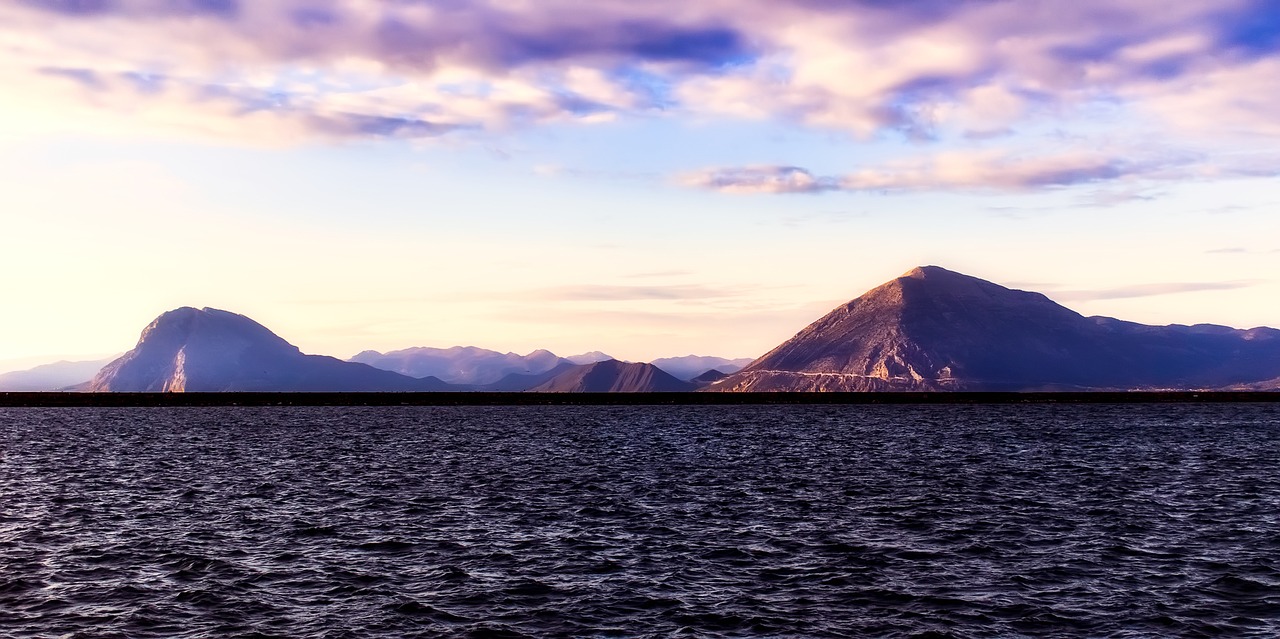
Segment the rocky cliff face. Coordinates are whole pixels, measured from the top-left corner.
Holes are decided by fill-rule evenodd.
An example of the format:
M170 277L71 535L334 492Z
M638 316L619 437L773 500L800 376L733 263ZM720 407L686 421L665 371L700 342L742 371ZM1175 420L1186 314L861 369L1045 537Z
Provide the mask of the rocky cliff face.
M164 313L145 328L135 348L104 367L89 384L89 391L175 392L194 391L393 391L442 390L449 387L436 378L416 379L329 357L302 354L299 349L247 317L221 310L185 307Z
M575 366L530 390L534 392L683 392L695 390L696 385L679 380L651 364L641 363L624 363L614 359L595 363Z
M738 373L707 389L721 391L847 391L1208 389L1268 379L1280 376L1280 331L1264 328L1245 331L1217 326L1147 326L1101 317L1086 318L1038 293L1015 290L933 266L913 270L832 311Z

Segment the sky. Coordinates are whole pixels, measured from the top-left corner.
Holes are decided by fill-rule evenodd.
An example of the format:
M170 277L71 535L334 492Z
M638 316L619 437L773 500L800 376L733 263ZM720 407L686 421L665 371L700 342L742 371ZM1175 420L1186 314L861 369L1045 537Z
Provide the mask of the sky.
M1149 323L1280 325L1280 0L1045 0L234 0L11 0L0 5L0 262L5 289L0 324L0 369L123 353L154 316L180 306L223 308L252 317L307 352L347 357L366 349L467 345L524 353L543 347L563 355L595 350L637 361L682 354L757 357L834 307L918 265L934 264L1016 288L1036 290L1081 313Z

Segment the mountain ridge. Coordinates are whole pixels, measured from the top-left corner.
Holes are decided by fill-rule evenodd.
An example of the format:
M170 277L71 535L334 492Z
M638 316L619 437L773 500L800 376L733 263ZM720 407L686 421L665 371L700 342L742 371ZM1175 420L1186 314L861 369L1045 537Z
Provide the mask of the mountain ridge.
M1280 387L1280 330L1263 326L1243 330L1213 324L1150 326L1103 316L1086 317L1039 293L1014 289L935 266L917 267L835 308L728 377L712 366L685 382L656 364L684 366L687 373L713 363L737 363L728 359L690 355L644 363L620 362L597 352L564 358L542 349L523 355L462 346L440 349L418 347L385 353L366 350L351 359L374 359L386 366L432 365L446 367L457 385L429 375L416 377L358 362L307 354L248 317L219 309L183 307L161 314L142 331L136 347L104 366L82 389L93 391L380 391L682 392L699 388L708 391L997 391L1268 390Z
M840 305L743 369L707 389L715 391L881 391L1206 389L1248 383L1280 375L1280 331L1264 327L1243 330L1213 325L1156 327L1104 317L1086 317L1055 302L1040 293L1012 289L935 266L921 266Z
M483 385L495 383L510 374L523 374L534 375L550 370L570 360L558 356L545 349L535 350L524 356L511 352L504 353L472 346L455 346L450 348L414 347L382 353L370 350L362 352L346 360L416 378L432 376L451 384L470 385Z
M587 392L600 393L635 392L688 392L696 389L697 385L677 379L654 365L647 363L623 362L611 359L605 361L575 366L535 387L529 388L530 392L576 393Z

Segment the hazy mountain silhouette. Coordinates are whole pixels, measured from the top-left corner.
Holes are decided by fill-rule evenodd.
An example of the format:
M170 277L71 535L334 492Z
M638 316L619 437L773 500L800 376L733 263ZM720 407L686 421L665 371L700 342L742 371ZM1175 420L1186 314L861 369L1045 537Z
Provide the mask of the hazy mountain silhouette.
M96 375L103 367L115 358L102 360L80 361L61 361L34 367L30 369L0 374L0 391L16 392L47 391L54 391L86 383Z
M417 378L433 376L451 384L484 385L495 383L511 374L534 375L548 371L568 361L546 350L536 350L526 355L499 352L481 348L456 346L449 348L416 347L383 353L375 351L364 351L347 360Z
M1146 389L1207 389L1254 383L1280 377L1280 331L1269 328L1242 330L1213 325L1148 326L1104 317L1085 317L1037 293L1014 290L935 266L915 269L832 311L739 372L707 389L722 391L1061 390Z
M344 362L332 357L302 354L299 349L247 317L221 310L184 307L164 313L145 328L135 348L104 367L88 385L90 391L178 392L183 391L421 391L450 389L449 385L436 378L417 379L357 363Z
M681 392L694 390L696 385L679 380L651 364L643 363L627 363L616 360L608 360L600 362L575 366L530 389L535 392Z
M651 363L678 379L685 380L692 380L702 374L714 369L724 373L734 373L752 362L751 358L730 359L708 356L687 355L689 356L654 359Z
M526 374L512 373L495 382L474 387L475 390L493 392L516 392L527 391L545 383L557 376L580 367L581 366L568 361L564 361L553 369L535 374Z
M571 355L564 358L572 363L582 365L611 360L615 359L609 355L599 351L593 351L576 355Z

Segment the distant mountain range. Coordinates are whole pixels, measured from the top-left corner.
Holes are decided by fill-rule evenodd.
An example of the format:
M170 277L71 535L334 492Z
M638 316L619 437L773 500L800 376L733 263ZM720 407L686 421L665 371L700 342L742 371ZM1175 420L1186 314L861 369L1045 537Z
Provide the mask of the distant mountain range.
M472 347L406 349L384 353L365 351L347 361L305 353L253 320L227 311L184 307L163 314L145 328L135 348L110 362L62 362L0 376L0 390L160 391L531 391L535 392L826 391L1261 390L1280 390L1280 330L1265 327L1243 330L1213 325L1148 326L1104 317L1085 317L1037 293L1015 290L932 265L915 269L840 306L754 362L697 356L658 359L651 363L620 362L598 351L565 358L541 349L524 356Z
M958 391L1256 389L1274 388L1280 375L1280 331L1270 328L1236 329L1213 325L1152 327L1105 317L1084 317L1037 293L1014 290L935 266L915 269L833 310L739 372L709 386L710 391Z
M559 357L547 350L536 350L524 356L513 353L503 353L475 347L454 347L445 349L422 347L416 347L384 353L373 351L364 351L348 360L413 377L435 376L450 384L481 385L494 383L511 374L534 375L548 371L563 363L573 363L567 359ZM607 355L600 359L610 359Z
M563 359L543 349L524 356L471 347L408 349L386 353L366 351L346 361L324 356L302 354L299 349L247 317L218 309L183 307L163 314L144 329L135 348L103 366L77 368L76 375L93 375L92 380L78 387L92 392L359 391L409 392L436 391L642 392L695 390L700 385L677 379L652 364L619 362L597 351ZM719 358L693 357L669 359L680 370L701 370L702 363L728 362ZM57 378L55 387L13 389L18 390L50 390L68 386L69 371ZM22 379L35 381L31 374Z
M563 364L591 364L615 359L607 354L597 351L565 357L560 357L546 350L537 350L525 355L505 353L469 346L443 349L439 348L417 347L383 353L372 351L361 352L348 360L413 377L435 376L450 384L485 386L495 384L509 375L540 375ZM690 355L658 359L650 363L679 380L686 381L714 369L724 373L735 372L751 362L749 358L731 360L717 357Z
M0 391L17 392L49 391L67 388L84 383L115 358L85 361L61 361L42 365L29 369L0 374Z

